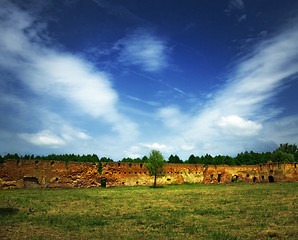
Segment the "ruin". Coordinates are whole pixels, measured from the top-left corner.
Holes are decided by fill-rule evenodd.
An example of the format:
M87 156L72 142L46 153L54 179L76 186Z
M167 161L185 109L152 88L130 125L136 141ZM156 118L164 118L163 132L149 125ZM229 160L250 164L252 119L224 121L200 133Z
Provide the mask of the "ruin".
M152 185L154 178L148 175L148 170L143 163L132 163L120 162L98 163L72 162L37 160L7 160L0 165L0 188L4 189L17 188L77 188L100 187L110 187ZM298 181L296 163L269 163L265 164L240 166L216 165L188 164L167 164L164 166L165 176L157 179L157 184L174 184L189 183L220 184L230 182L238 182L243 181L252 183L267 182L294 182Z

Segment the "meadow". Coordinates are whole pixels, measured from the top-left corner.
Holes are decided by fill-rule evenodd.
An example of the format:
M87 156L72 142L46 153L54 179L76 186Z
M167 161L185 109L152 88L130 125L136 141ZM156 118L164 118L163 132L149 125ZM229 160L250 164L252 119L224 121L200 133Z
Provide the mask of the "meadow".
M297 199L297 191L298 183L277 183L263 184L231 183L223 185L186 184L180 185L169 185L154 189L147 186L139 187L105 188L75 189L28 189L0 190L0 239L143 239L280 239L297 239L298 234Z

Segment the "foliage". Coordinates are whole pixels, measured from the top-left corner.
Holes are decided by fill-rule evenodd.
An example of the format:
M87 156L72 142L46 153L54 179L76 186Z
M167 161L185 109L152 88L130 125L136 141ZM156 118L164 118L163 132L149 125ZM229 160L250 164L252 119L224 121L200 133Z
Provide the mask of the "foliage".
M168 160L168 163L183 163L183 162L176 154L175 156L171 155L170 156Z
M241 152L235 157L220 155L214 156L214 157L209 154L200 157L198 156L190 155L186 161L181 160L178 155L170 155L167 162L170 163L182 163L193 164L216 165L253 165L265 163L269 161L276 162L298 162L298 147L294 144L290 144L286 143L280 145L276 150L272 152L260 153L256 153L252 151L248 152L249 151ZM0 164L9 159L24 159L31 160L29 159L48 160L64 161L87 162L115 162L111 159L103 156L100 160L96 154L81 155L83 156L72 154L63 154L59 155L55 154L51 154L47 156L40 156L28 155L20 156L17 154L9 154L9 153L4 156L0 156ZM144 163L148 162L148 157L144 156L143 158L137 158L133 159L128 157L123 159L119 162Z
M164 158L160 151L156 150L152 150L150 153L148 160L145 165L149 171L149 175L152 176L154 176L154 183L153 187L156 187L156 181L157 177L159 177L164 176L164 172L163 167L165 164L166 163Z
M105 162L114 162L112 159L104 157L103 157L99 160L98 171L101 175L102 171L102 163Z
M128 158L124 158L120 161L118 162L124 162L139 163L143 163L143 160L139 158L131 159L133 158L126 157Z

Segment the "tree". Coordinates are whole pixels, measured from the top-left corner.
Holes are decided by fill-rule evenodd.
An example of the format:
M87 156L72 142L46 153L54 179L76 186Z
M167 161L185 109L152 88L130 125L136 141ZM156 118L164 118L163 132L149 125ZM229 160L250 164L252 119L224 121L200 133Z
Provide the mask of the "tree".
M164 158L160 151L156 150L152 150L150 153L149 157L145 165L149 171L149 175L152 176L154 176L154 183L153 187L156 188L156 183L157 177L160 177L164 175L163 167L165 164L166 163Z
M298 155L298 148L295 143L294 145L286 143L284 144L280 144L279 148L278 148L273 152L272 161L275 162L292 162L297 161Z
M180 158L176 155L174 156L172 155L171 154L168 160L169 163L183 163L182 159L181 161Z
M194 155L192 155L194 154L190 155L189 160L188 158L187 163L192 164L196 164L196 159Z

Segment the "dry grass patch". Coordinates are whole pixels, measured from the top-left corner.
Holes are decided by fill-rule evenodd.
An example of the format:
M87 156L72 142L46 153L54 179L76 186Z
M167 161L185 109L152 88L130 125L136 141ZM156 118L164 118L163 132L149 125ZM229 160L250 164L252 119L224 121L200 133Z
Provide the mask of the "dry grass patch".
M10 215L0 214L1 233L0 239L18 239L19 235L26 239L58 239L69 235L73 239L195 239L296 239L297 233L297 183L251 184L235 184L225 185L204 185L200 184L180 185L169 185L162 188L153 189L146 187L131 187L100 189L64 189L0 190L0 208L8 208L19 209L15 213ZM35 238L29 231L30 229L37 234ZM21 226L21 233L16 226Z

